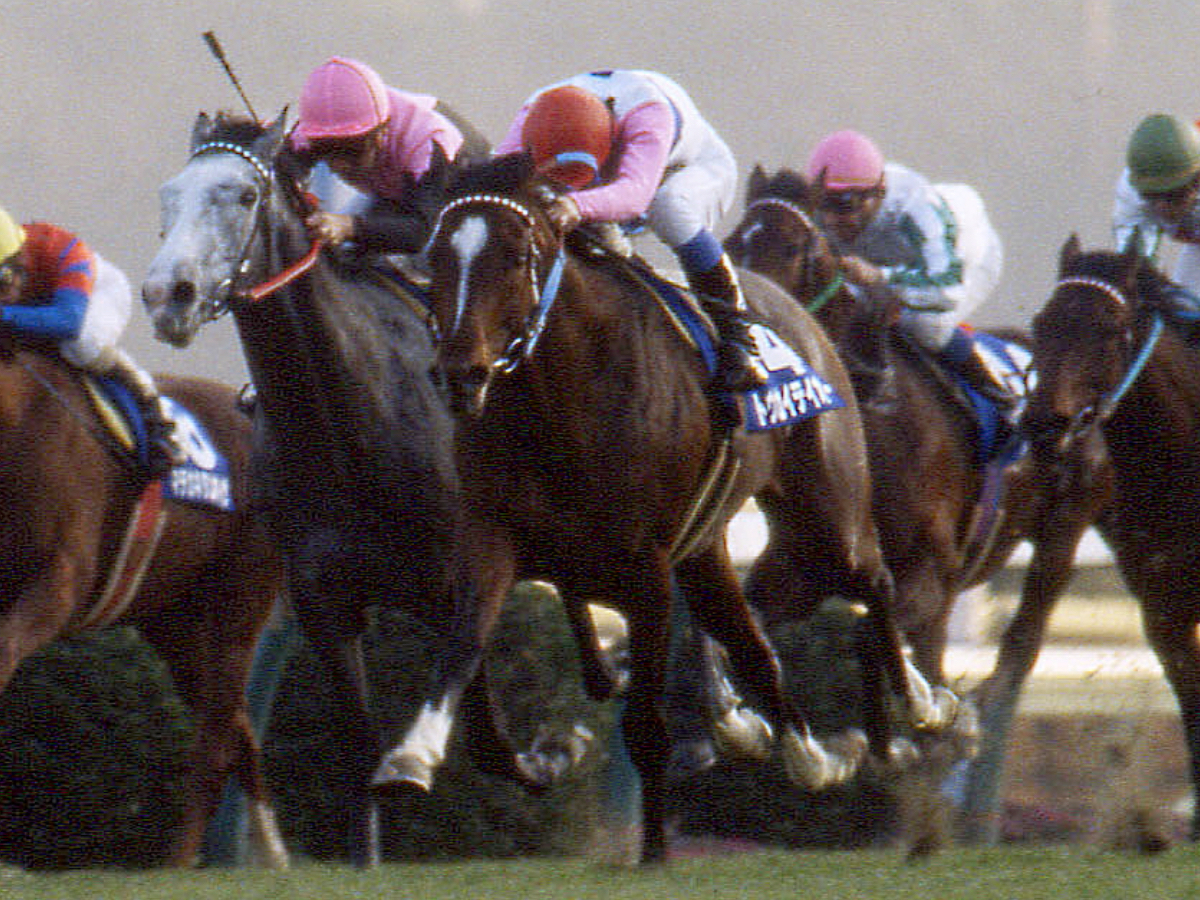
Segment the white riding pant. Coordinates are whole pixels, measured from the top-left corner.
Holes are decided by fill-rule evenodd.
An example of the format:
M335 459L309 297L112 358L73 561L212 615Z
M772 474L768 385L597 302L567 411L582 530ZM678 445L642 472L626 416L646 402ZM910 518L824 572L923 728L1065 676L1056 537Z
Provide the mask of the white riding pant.
M97 275L92 295L87 307L78 337L60 344L60 351L67 360L83 368L103 374L111 368L118 341L129 323L132 313L132 294L128 280L122 271L96 254Z
M738 177L736 161L729 146L710 128L709 134L686 164L674 169L669 168L647 211L645 225L669 247L674 249L692 239L703 229L713 232L735 203Z

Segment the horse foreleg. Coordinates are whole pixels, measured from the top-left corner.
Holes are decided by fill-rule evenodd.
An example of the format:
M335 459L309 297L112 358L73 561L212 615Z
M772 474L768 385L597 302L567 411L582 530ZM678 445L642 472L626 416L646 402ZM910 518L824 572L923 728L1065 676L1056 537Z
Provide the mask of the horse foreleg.
M666 859L666 775L671 743L665 707L670 612L672 597L669 568L664 557L656 571L652 568L629 578L626 596L629 624L631 680L622 715L621 726L629 756L640 777L642 837L639 861L643 864L659 863Z
M772 722L783 728L781 739L785 768L792 781L811 790L818 790L847 781L856 774L864 756L866 742L861 732L851 729L838 738L823 741L813 737L803 713L785 693L782 670L777 655L744 599L723 542L681 563L677 570L680 587L691 603L693 614L702 628L725 647L736 675L766 704L765 711Z
M999 837L1000 780L1010 730L1023 686L1037 659L1053 607L1070 577L1077 545L1085 529L1086 522L1056 521L1034 542L1032 558L1024 580L1018 608L1002 635L993 670L973 692L974 704L978 710L980 738L978 752L969 765L959 815L958 838L965 843L995 843Z
M1193 808L1190 837L1193 841L1200 839L1200 643L1197 636L1197 621L1175 615L1162 615L1174 606L1192 607L1191 598L1164 598L1160 595L1158 602L1153 604L1142 601L1143 623L1147 638L1157 656L1178 703L1187 747L1193 791Z
M374 791L410 788L431 791L436 771L445 759L454 722L464 695L471 701L471 711L487 722L493 737L501 736L482 668L484 649L497 620L503 601L514 584L515 565L511 553L495 550L496 544L468 540L463 544L479 555L460 559L452 599L453 616L434 665L428 697L402 738L383 755L370 781ZM490 546L496 551L489 554L480 552L481 546ZM510 750L507 740L503 739L503 753Z

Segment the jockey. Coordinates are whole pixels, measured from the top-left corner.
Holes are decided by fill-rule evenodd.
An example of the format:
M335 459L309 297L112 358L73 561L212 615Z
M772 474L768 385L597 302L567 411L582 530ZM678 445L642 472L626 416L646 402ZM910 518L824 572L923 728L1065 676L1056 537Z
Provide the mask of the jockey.
M150 375L116 344L131 317L132 294L125 274L94 252L73 233L44 221L18 225L7 212L0 208L0 323L11 330L55 342L65 360L98 375L115 378L127 386L143 411L151 445L149 465L152 475L161 475L174 464L186 461L187 456L175 439L175 420Z
M960 184L934 185L919 173L899 164L885 161L875 143L857 131L841 130L825 136L816 146L807 164L808 179L819 186L816 217L836 253L842 256L841 267L849 281L862 286L885 283L896 291L902 304L898 324L915 342L961 374L973 388L1009 412L1018 400L1006 385L996 380L976 351L975 342L960 323L989 297L999 281L1003 259L1002 245L988 218L982 200L973 188Z
M1154 114L1143 119L1133 132L1127 147L1126 166L1117 182L1112 222L1115 245L1122 250L1137 233L1144 256L1153 260L1158 256L1164 235L1181 244L1172 279L1177 284L1170 315L1192 334L1200 333L1200 129L1191 122L1165 114Z
M756 359L757 348L742 313L746 307L735 270L712 230L735 199L737 172L734 155L679 85L660 73L637 70L605 70L579 75L539 90L526 100L496 150L496 155L528 151L538 171L568 191L556 199L550 209L551 219L563 234L584 223L644 223L674 251L694 292L699 296L717 328L719 341L716 386L729 391L746 391L764 383L764 371Z
M357 214L317 211L306 222L313 235L336 245L352 240L361 251L415 253L425 245L441 196L423 203L423 180L433 167L435 147L449 161L487 158L487 142L435 97L390 89L370 66L352 59L333 56L310 74L302 88L299 103L299 120L291 135L292 148L309 164L324 161L339 178L369 198L368 206Z

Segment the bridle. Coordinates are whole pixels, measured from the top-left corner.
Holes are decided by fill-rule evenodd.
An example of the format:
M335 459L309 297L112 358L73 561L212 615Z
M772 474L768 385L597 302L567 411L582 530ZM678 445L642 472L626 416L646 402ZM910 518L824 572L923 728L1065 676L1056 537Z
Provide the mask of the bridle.
M812 217L799 205L783 198L774 196L764 196L756 199L747 206L746 213L747 217L756 209L776 209L799 221L803 228L814 238L819 235L819 229ZM839 269L830 281L805 303L806 310L811 314L816 314L832 299L843 286L845 282L843 275ZM804 254L801 276L803 284L809 284L815 281L815 240L810 243Z
M314 240L306 254L297 261L276 275L257 285L246 288L238 287L248 275L251 267L251 255L255 240L260 234L265 242L269 232L267 227L276 180L274 169L246 147L232 142L218 140L203 143L193 150L191 158L217 153L236 155L249 164L254 173L259 188L253 209L249 213L252 219L243 244L240 255L231 275L217 286L216 296L204 298L202 309L208 322L218 319L237 303L256 303L308 272L316 261L323 243L320 239Z
M1127 328L1123 336L1129 362L1119 383L1095 402L1078 411L1067 425L1057 443L1058 452L1065 452L1087 431L1101 426L1111 417L1122 400L1145 368L1164 330L1164 321L1161 313L1155 312L1151 319L1149 328L1136 353L1132 352L1136 339L1132 327ZM1131 308L1128 298L1119 288L1104 280L1091 277L1076 276L1061 278L1054 287L1054 294L1062 287L1079 287L1098 291L1125 309Z
M542 251L534 237L539 222L528 207L511 198L493 194L472 194L455 199L444 206L439 214L426 246L427 251L438 238L448 215L464 208L498 208L516 214L526 228L527 239L522 264L525 269L532 302L524 327L509 343L502 354L491 363L491 369L501 374L509 374L533 354L541 337L558 292L566 260L565 246L560 242L546 273L542 276ZM460 307L451 329L451 336L461 323L462 311ZM443 340L435 330L435 340Z

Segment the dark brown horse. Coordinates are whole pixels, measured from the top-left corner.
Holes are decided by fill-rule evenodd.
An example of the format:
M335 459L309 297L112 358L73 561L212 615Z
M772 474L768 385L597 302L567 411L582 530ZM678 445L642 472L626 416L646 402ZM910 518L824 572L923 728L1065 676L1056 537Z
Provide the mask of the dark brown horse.
M620 610L629 621L631 668L624 735L642 782L643 862L663 859L664 774L670 746L662 705L673 572L698 626L726 647L740 682L753 692L781 736L785 761L794 780L814 788L846 779L856 770L863 747L861 735L840 752L813 739L801 712L782 694L778 661L748 608L725 545L724 524L748 496L755 495L771 521L770 542L749 577L751 598L773 607L789 604L799 617L829 593L855 598L867 605L870 625L863 656L867 722L872 752L888 757L887 687L907 705L909 686L890 613L891 587L871 521L864 441L847 376L820 328L768 281L747 274L744 288L751 309L791 346L771 345L782 356L800 355L846 399L846 407L766 431L725 430L714 413L703 360L672 323L653 291L624 269L568 252L543 211L551 193L531 176L526 158L508 157L464 174L428 246L432 306L441 335L438 356L456 415L455 448L465 503L458 547L470 581L484 606L495 609L515 579L537 577L556 584L584 648L594 640L584 605L597 600ZM695 515L707 497L713 516Z
M414 730L439 734L443 718L464 702L472 757L487 771L541 789L551 774L536 754L516 754L496 721L480 659L494 620L480 612L469 591L453 581L451 562L458 493L448 409L433 378L434 352L420 301L370 266L345 264L311 244L303 222L310 202L300 189L301 172L288 166L283 115L269 127L234 117L200 115L195 122L190 162L162 188L164 239L143 283L143 298L160 337L181 347L223 310L231 308L258 396L254 453L259 508L286 561L290 597L305 637L330 675L339 704L329 727L343 751L326 769L337 796L345 802L346 854L357 864L372 864L379 853L372 788L395 778L388 766L377 770L381 740L368 706L368 682L361 645L371 607L393 605L411 612L445 641ZM422 777L429 782L442 757L433 751L421 756Z
M0 519L0 543L6 548L0 568L0 688L7 685L23 659L58 637L119 623L134 625L168 664L177 690L193 714L195 725L183 819L171 840L167 863L194 864L207 822L229 777L237 778L250 801L254 825L270 864L286 866L286 852L275 828L248 713L245 688L257 638L283 585L282 563L268 537L251 515L249 499L250 420L235 408L236 392L215 382L177 377L160 379L161 390L194 413L212 441L202 441L193 431L187 444L195 460L217 447L229 463L231 511L164 499L160 481L147 485L136 463L104 426L78 371L47 350L23 346L6 333L0 337L0 492L6 501Z
M1178 701L1190 758L1195 798L1200 802L1200 650L1196 631L1200 618L1200 590L1193 575L1200 564L1200 543L1193 531L1200 517L1200 348L1165 323L1175 286L1138 253L1136 240L1125 254L1105 251L1083 252L1074 236L1062 248L1058 281L1049 300L1033 321L1034 355L1039 377L1023 419L1037 454L1055 460L1069 454L1076 444L1098 434L1103 437L1114 472L1112 510L1106 535L1125 583L1140 602L1144 630ZM1200 805L1197 801L1192 823L1193 840L1199 835Z
M941 683L949 614L959 592L992 576L1023 538L1032 542L1033 552L1017 614L1003 637L995 671L976 693L982 728L980 752L971 768L963 811L963 836L968 839L995 837L999 773L1007 733L1023 681L1034 664L1051 608L1069 579L1077 543L1089 525L1097 524L1107 501L1110 473L1099 440L1082 440L1070 455L1045 466L1027 455L1003 468L982 466L977 458L978 431L973 411L957 399L944 380L889 327L888 297L873 293L860 302L841 276L838 260L812 218L813 191L802 176L786 168L769 177L757 166L749 178L746 212L725 244L735 261L780 283L826 326L850 368L859 392L875 487L875 515L886 560L896 580L897 616L919 667L934 683Z

